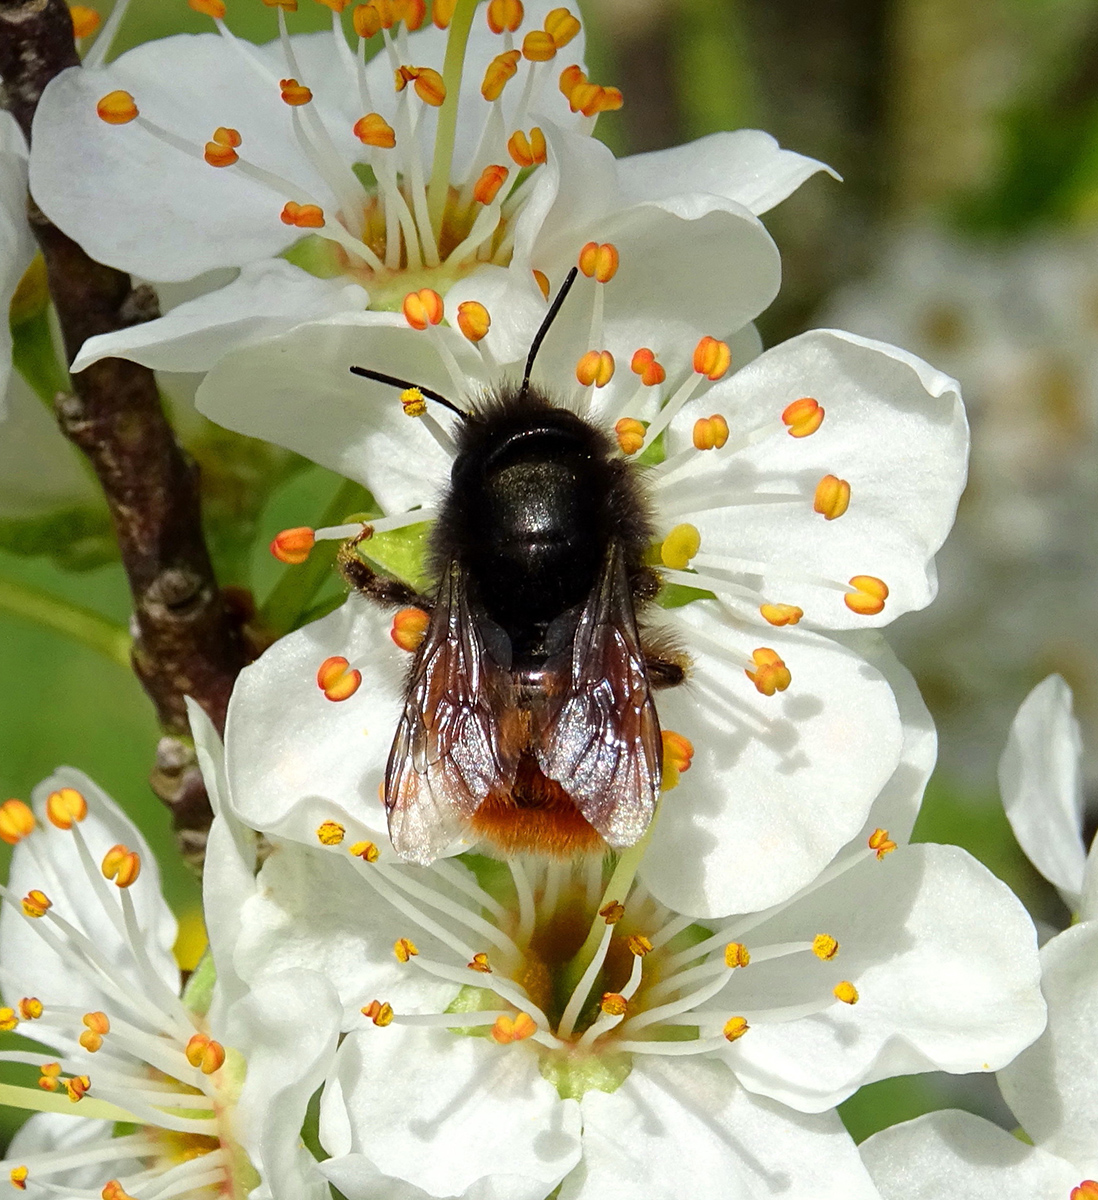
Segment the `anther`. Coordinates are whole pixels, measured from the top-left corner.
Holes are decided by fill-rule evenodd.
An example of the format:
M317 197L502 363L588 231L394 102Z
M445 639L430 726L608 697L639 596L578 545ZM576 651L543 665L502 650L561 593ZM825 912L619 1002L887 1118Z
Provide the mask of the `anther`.
M395 132L392 127L380 114L375 112L366 114L354 124L353 131L356 137L366 145L382 148L394 148L396 143Z
M71 1077L63 1081L70 1101L75 1103L82 1099L90 1089L91 1083L89 1076L85 1075Z
M544 22L544 29L553 40L557 49L562 48L577 36L581 29L581 22L566 8L560 7L550 11Z
M508 152L513 161L522 169L546 162L547 152L545 136L540 127L533 127L528 135L522 130L515 131L507 141Z
M632 954L637 957L643 957L652 951L653 947L651 941L643 935L633 934L628 937L626 943L627 947Z
M123 125L136 119L139 114L134 98L129 92L122 90L115 90L102 97L97 103L96 110L98 117L106 123L114 125Z
M576 377L580 384L586 387L593 385L597 388L601 388L610 382L614 374L615 364L612 354L606 350L589 350L578 360L576 368Z
M661 783L661 789L666 792L679 784L681 774L689 770L692 763L694 748L692 742L683 735L671 730L662 730L661 734L663 757Z
M788 404L781 414L781 420L787 427L790 436L799 438L811 435L820 427L824 419L825 411L814 398L803 397Z
M832 935L821 933L815 936L812 945L812 951L820 959L826 961L833 959L839 950L839 943Z
M376 35L382 29L382 22L380 14L374 5L368 3L359 5L352 11L352 23L356 34L361 38L367 40Z
M754 684L757 690L763 695L772 696L778 691L785 691L791 683L791 675L783 660L773 649L763 647L753 651L752 658L755 664L755 670L745 669L745 674Z
M571 88L568 98L571 111L590 117L606 111L618 111L623 105L623 95L617 87L604 87L585 80L577 83Z
M394 1014L391 1005L387 1002L381 1002L375 999L361 1009L362 1014L371 1020L375 1026L384 1027L391 1024Z
M647 427L643 422L633 418L623 417L616 422L614 429L618 444L623 454L630 456L640 450L643 444Z
M628 1002L625 996L619 993L608 992L603 994L599 1006L602 1013L612 1016L624 1016L628 1008Z
M869 848L875 851L878 861L882 860L886 855L896 850L897 844L891 840L887 829L878 828L873 831L868 840Z
M426 0L404 0L402 16L402 20L409 31L416 31L422 26L426 18L427 9Z
M545 273L537 269L533 269L532 273L544 299L548 300L550 292L550 283L548 278Z
M100 14L94 9L83 5L75 4L70 7L70 14L72 21L74 39L80 39L89 36L97 30L101 23Z
M191 1066L196 1068L206 1075L210 1075L217 1071L224 1064L226 1053L222 1045L205 1034L197 1033L189 1039L185 1049L185 1055Z
M125 889L131 886L139 877L141 866L140 855L123 844L116 844L107 851L102 860L101 871L105 878L113 881L118 888Z
M1070 1194L1069 1200L1098 1200L1098 1181L1088 1179L1083 1181L1077 1186L1073 1188Z
M814 498L814 511L824 516L829 522L843 515L849 507L851 491L849 482L829 474L821 478L816 488Z
M467 968L476 972L485 974L492 973L492 969L489 963L488 957L485 952L476 952L471 961L467 963Z
M24 1165L20 1165L12 1168L9 1173L9 1178L12 1186L19 1190L26 1190L26 1186L29 1173L28 1168Z
M235 149L241 145L242 139L240 133L235 129L228 127L219 127L212 136L212 140L206 143L204 151L205 161L210 165L216 167L226 167L235 164L239 157Z
M505 31L514 33L522 23L524 15L524 7L520 0L490 0L487 10L487 22L493 33L501 34Z
M497 1018L490 1031L492 1039L499 1044L504 1045L524 1040L534 1034L537 1030L536 1024L531 1016L524 1012L520 1012L513 1019L503 1014Z
M441 74L433 68L402 66L395 72L395 87L397 92L403 91L408 83L412 83L417 96L427 104L433 107L440 107L445 100L446 90Z
M264 5L271 8L280 8L287 12L296 12L298 8L298 4L297 0L263 0Z
M559 90L569 101L573 92L577 87L587 83L587 75L578 64L573 64L563 70L559 78Z
M474 198L478 203L486 205L491 203L510 174L510 169L500 164L491 164L484 168L475 185L473 191ZM544 293L547 297L548 291L547 284Z
M310 527L296 527L281 531L271 542L269 548L272 555L281 562L288 565L300 565L306 561L315 543L314 530Z
M726 945L724 952L724 961L726 966L733 969L746 967L750 962L750 953L744 944L737 942L731 942Z
M19 1026L19 1020L14 1009L10 1007L2 1007L0 1010L0 1031L7 1032L12 1032Z
M630 366L631 370L640 377L643 386L655 386L663 383L666 378L666 372L663 366L656 360L654 352L650 348L643 347L635 351L631 359Z
M851 981L842 981L833 988L834 997L844 1003L850 1005L857 1003L859 999L859 993Z
M411 327L420 331L425 330L430 325L438 325L444 317L444 306L442 297L438 292L427 287L418 291L407 293L402 304L402 310L406 320Z
M698 553L700 546L700 533L696 527L687 523L675 526L668 534L661 545L660 556L662 563L669 568L677 570L685 570L693 557Z
M41 891L33 888L21 901L22 910L26 916L33 918L41 918L52 906L52 901Z
M803 610L798 606L786 604L773 604L765 603L760 606L760 613L769 624L776 626L796 625L804 615Z
M223 20L226 13L226 6L223 0L188 0L188 6L194 11L215 20Z
M517 74L518 64L522 56L518 50L509 50L494 57L486 69L481 88L482 97L491 103L499 98L508 82Z
M316 205L308 204L301 204L291 201L285 204L280 214L280 218L283 224L303 228L322 228L325 224L325 216L322 208Z
M46 814L51 823L62 830L69 830L74 823L82 822L87 814L87 805L85 797L75 788L66 787L50 794L46 803Z
M408 963L412 957L419 955L418 947L409 938L401 937L395 941L393 949L397 960L402 963Z
M50 1062L43 1064L40 1068L40 1076L37 1082L41 1089L50 1092L56 1092L61 1086L60 1076L61 1072L60 1062Z
M25 1020L35 1020L40 1018L43 1014L44 1008L42 1001L36 997L24 997L19 1002L18 1007L21 1017Z
M352 844L349 848L349 852L352 856L371 864L377 862L380 856L379 848L372 841L361 841Z
M410 607L399 610L394 616L390 632L393 642L402 649L410 653L416 651L422 642L429 624L430 618L426 612L418 608Z
M422 417L427 411L426 399L420 389L413 387L401 392L399 398L405 415L414 418Z
M695 422L693 430L693 443L696 449L703 451L722 448L727 442L729 435L729 430L726 419L721 414L715 414L707 418L700 418Z
M708 336L703 336L697 344L693 356L693 368L696 373L706 376L711 381L719 380L729 369L731 364L731 352L728 344Z
M0 807L0 840L10 845L14 845L32 832L37 825L33 812L27 804L20 800L13 798L5 801Z
M281 100L289 106L296 107L311 103L313 96L311 90L293 78L280 79Z
M849 584L854 590L843 597L847 607L859 615L876 615L882 611L889 593L887 585L878 578L865 575L851 577Z
M116 1179L108 1181L101 1191L101 1196L102 1200L136 1200L131 1194L125 1191L120 1182Z
M103 1038L110 1030L110 1023L106 1014L100 1011L85 1013L81 1021L86 1027L79 1037L79 1044L88 1051L93 1053L99 1050L103 1043Z
M606 925L613 925L619 922L625 916L625 908L620 902L616 901L609 902L600 909L598 915L603 918Z
M347 659L341 656L330 656L319 666L317 674L317 685L328 700L335 702L347 700L356 692L361 684L361 672L350 667Z
M456 0L434 0L432 7L432 21L435 26L441 29L446 29L450 25L456 5Z
M730 1042L737 1040L743 1036L750 1028L746 1019L741 1016L734 1016L729 1019L723 1027L722 1032L724 1037Z
M531 62L543 62L548 61L555 57L558 47L552 35L548 32L539 30L528 32L523 40L522 49L522 57Z
M475 344L483 339L487 334L491 325L491 317L486 307L478 301L464 301L459 304L457 320L460 331L469 341Z
M616 246L611 243L599 244L592 241L584 245L579 254L577 262L580 270L585 276L595 278L597 282L605 283L614 277L618 269L620 256Z
M322 845L333 846L341 844L345 837L346 831L343 825L333 820L326 820L319 825L315 831L317 839Z

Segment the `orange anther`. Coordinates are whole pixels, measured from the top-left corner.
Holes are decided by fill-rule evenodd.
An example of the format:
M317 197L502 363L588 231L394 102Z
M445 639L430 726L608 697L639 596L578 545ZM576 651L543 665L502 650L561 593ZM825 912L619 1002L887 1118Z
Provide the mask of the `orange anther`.
M549 280L545 273L535 268L532 273L544 299L548 300L550 291L550 285Z
M353 856L371 864L376 862L380 856L380 852L376 844L369 841L361 841L352 844L349 848L349 853ZM382 783L382 793L384 786Z
M709 336L704 336L699 341L693 354L693 368L696 373L703 375L712 381L720 379L728 370L731 364L731 354L729 346L725 343Z
M613 925L619 922L625 916L625 908L619 901L611 901L604 905L599 911L598 915L602 917L607 925Z
M537 1030L536 1024L531 1016L524 1012L519 1012L513 1019L505 1015L498 1016L490 1031L492 1039L499 1044L504 1045L524 1040L534 1034Z
M380 13L374 4L368 3L357 6L352 12L352 22L355 32L360 38L367 39L371 38L381 30L382 24Z
M119 1181L115 1179L110 1181L102 1188L101 1195L102 1200L136 1200L133 1196L125 1191Z
M815 490L814 503L814 511L824 516L829 521L838 518L846 512L849 506L851 492L850 483L830 474L821 478Z
M703 451L722 448L727 442L729 435L728 425L724 417L718 413L706 418L701 418L696 421L693 430L693 443L696 449Z
M90 1053L95 1053L102 1047L103 1039L101 1035L91 1030L83 1030L79 1037L78 1042L83 1048Z
M616 246L610 243L600 244L589 241L581 250L577 260L580 271L587 277L594 277L599 283L606 283L616 275L619 264L619 254Z
M614 429L618 444L623 454L630 456L636 453L643 445L646 433L646 425L640 421L633 418L623 417L616 422Z
M568 98L571 110L590 117L602 112L619 110L623 104L623 95L617 87L605 87L588 82L584 82L574 85Z
M298 8L297 0L263 0L264 6L275 8L280 8L288 12L296 12Z
M36 825L36 820L32 811L28 805L19 799L12 798L5 801L0 807L0 840L10 845L14 845L33 831Z
M393 148L396 142L395 132L390 124L378 113L368 113L358 120L353 127L353 131L356 137L366 145L382 148Z
M764 603L760 608L760 613L767 622L774 626L796 625L804 615L802 609L798 606L786 604L774 604Z
M215 20L222 20L226 12L226 6L223 0L188 0L188 5L192 10Z
M238 147L242 142L242 137L238 130L230 127L218 127L212 135L212 140L218 144L224 146Z
M411 327L417 330L424 330L430 325L438 325L444 317L444 304L441 295L432 289L425 288L406 294L402 306L402 310L406 320Z
M59 829L68 830L76 823L82 822L86 817L88 809L85 797L77 789L65 787L50 794L46 803L46 815L50 822Z
M317 2L322 4L327 7L332 11L338 14L342 14L346 7L348 0L317 0Z
M375 999L361 1009L362 1014L367 1017L378 1027L385 1027L392 1023L394 1014L391 1005L387 1002L380 1002Z
M475 200L482 204L490 204L495 198L501 187L510 174L510 169L500 164L491 164L484 168L475 185L473 193Z
M481 89L481 93L484 99L491 102L498 99L509 80L516 75L521 54L518 50L509 50L494 57L486 69Z
M834 997L844 1003L850 1005L857 1003L859 999L859 994L853 983L849 981L842 981L833 988Z
M281 212L280 217L282 223L301 228L322 228L325 224L325 218L323 210L318 206L310 204L301 205L291 201L286 203Z
M104 856L101 866L102 875L109 880L113 880L118 888L125 889L131 886L139 876L141 867L139 854L123 844L115 844Z
M882 860L886 855L896 850L897 845L889 836L888 829L878 828L873 831L868 840L869 848L874 851L878 860Z
M750 953L744 943L731 942L726 945L724 953L725 965L731 969L743 968L750 964L751 958Z
M399 610L394 616L390 632L391 639L402 649L411 653L416 651L421 643L428 627L430 619L429 614L419 608L410 607Z
M633 934L628 937L626 941L627 947L632 954L637 957L643 957L652 951L653 946L650 940L643 935Z
M196 1068L206 1075L210 1075L217 1071L225 1062L226 1054L224 1047L218 1042L201 1033L196 1033L189 1040L185 1049L185 1055L191 1066Z
M313 96L311 90L293 78L280 79L281 98L288 105L292 107L301 106L311 102Z
M91 1053L97 1052L103 1044L103 1036L110 1031L110 1022L105 1013L97 1011L85 1014L82 1019L86 1027L82 1032L78 1040L81 1046Z
M490 0L487 10L487 22L493 33L500 34L504 32L515 32L522 22L524 15L524 9L521 0Z
M297 527L281 531L270 543L270 553L278 560L288 565L300 565L306 561L315 543L314 530L310 527Z
M61 1067L59 1062L44 1063L40 1068L40 1076L37 1082L41 1089L51 1092L56 1092L59 1088L61 1083L60 1079Z
M662 365L656 360L654 352L650 348L643 347L635 351L631 359L630 367L633 372L638 375L645 386L655 386L663 383L666 378L666 372Z
M865 575L851 577L849 584L855 590L844 595L844 601L847 607L859 615L876 615L882 611L889 593L887 585L878 578Z
M752 652L752 658L755 664L755 670L745 669L745 673L762 695L771 696L777 691L783 691L790 685L791 675L784 662L774 649L760 648Z
M700 533L696 527L686 522L674 527L666 536L660 547L660 557L663 565L676 570L685 570L700 548Z
M432 68L426 67L414 67L401 65L395 73L395 85L397 93L402 91L411 82L418 97L429 105L435 107L441 106L445 100L446 90L441 74Z
M333 846L341 844L344 839L346 831L343 825L333 820L326 820L319 825L315 831L318 841L324 846Z
M432 20L434 25L441 29L447 28L451 22L456 4L456 0L434 0L432 8Z
M426 0L404 0L402 18L407 29L411 31L418 30L426 20L427 11Z
M91 1085L90 1078L86 1075L82 1075L72 1077L64 1081L64 1086L71 1102L75 1103L82 1099L90 1089Z
M347 659L341 656L332 656L324 660L317 672L317 684L326 697L333 702L346 700L356 692L361 684L361 672L350 667Z
M821 933L815 936L812 945L814 955L824 961L832 960L839 951L839 943L832 935Z
M228 145L212 140L205 144L203 156L207 164L218 168L222 168L234 165L240 159L233 145Z
M19 1020L14 1009L10 1007L2 1007L0 1010L0 1031L7 1032L14 1031L18 1026Z
M781 418L791 436L798 438L808 436L816 431L823 422L825 411L814 398L804 397L790 403L782 412Z
M98 117L106 123L114 125L120 125L128 123L136 118L140 114L133 97L128 91L117 90L109 93L101 98L97 103L96 110Z
M679 784L681 774L690 769L694 752L694 747L691 741L683 735L671 730L663 730L661 734L663 758L661 789L666 792Z
M1098 1200L1098 1181L1088 1179L1083 1181L1077 1186L1073 1188L1070 1194L1069 1200Z
M557 49L562 48L577 36L581 29L581 22L566 8L561 7L550 11L545 19L544 26L546 33L552 38Z
M26 1185L29 1173L27 1166L23 1165L12 1167L9 1173L9 1178L13 1187L19 1190L26 1190Z
M70 14L72 21L74 38L79 39L89 36L97 30L101 22L100 14L94 9L80 4L69 5Z
M737 1040L745 1034L750 1028L746 1019L741 1016L734 1016L729 1019L723 1027L722 1032L724 1037L731 1042Z
M36 997L24 997L19 1002L18 1008L23 1019L28 1020L32 1020L39 1019L42 1015L44 1008L43 1003Z
M628 1000L621 993L607 992L602 995L600 1003L600 1009L602 1013L612 1016L624 1016L628 1007Z
M578 86L587 83L587 75L578 64L573 64L562 71L559 80L559 89L564 96L570 100L573 90Z
M479 973L493 973L486 952L478 952L474 954L473 958L467 965L468 969L474 970Z
M471 342L476 343L483 339L489 331L491 323L490 314L484 305L476 301L464 301L458 305L458 325L463 335Z
M402 937L396 940L394 944L394 953L399 962L406 963L414 956L418 956L419 952L414 942L407 938Z
M507 150L513 160L521 169L546 162L546 144L544 135L540 127L534 127L530 132L529 136L521 130L515 131L507 141Z
M381 28L390 29L400 21L403 9L403 0L370 0L371 6L375 8L379 16Z
M52 901L41 890L33 889L21 900L22 910L27 917L40 918L52 907Z
M535 30L526 34L523 40L522 49L522 56L527 60L533 62L542 62L551 60L557 54L557 45L550 33L543 31Z
M605 350L601 351L590 350L579 359L576 369L577 380L585 387L593 385L599 388L606 386L613 376L615 367L614 359L610 352Z

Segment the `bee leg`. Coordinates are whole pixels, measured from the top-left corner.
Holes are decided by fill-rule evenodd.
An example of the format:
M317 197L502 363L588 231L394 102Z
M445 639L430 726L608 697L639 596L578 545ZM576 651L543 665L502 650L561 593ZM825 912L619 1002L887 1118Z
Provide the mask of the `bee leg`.
M337 552L337 567L348 585L371 600L386 607L416 607L430 613L432 602L403 581L381 575L361 559L355 551L359 543L373 534L368 525L359 536L342 544Z
M678 686L685 682L689 664L685 655L662 652L646 652L645 660L650 686L654 690Z

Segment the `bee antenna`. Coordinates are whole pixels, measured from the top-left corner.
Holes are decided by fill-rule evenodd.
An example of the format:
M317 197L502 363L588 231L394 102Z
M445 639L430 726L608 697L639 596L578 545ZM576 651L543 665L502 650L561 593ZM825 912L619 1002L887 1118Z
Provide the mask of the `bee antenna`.
M408 381L366 368L352 365L349 369L353 374L406 391L412 389L419 391L423 396L440 404L454 413L463 420L469 420L469 414L435 391L422 385L412 383Z
M559 312L578 274L578 267L573 266L553 301L533 340L526 364L520 394L521 398L526 395L529 387L532 368L537 354L552 324Z

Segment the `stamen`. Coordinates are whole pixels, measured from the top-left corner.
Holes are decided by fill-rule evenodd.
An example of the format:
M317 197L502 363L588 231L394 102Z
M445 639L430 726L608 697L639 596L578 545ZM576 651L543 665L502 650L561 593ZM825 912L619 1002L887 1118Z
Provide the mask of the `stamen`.
M414 942L407 938L401 937L394 944L394 953L399 962L406 964L411 958L418 955L419 951Z
M516 32L524 19L524 9L521 0L490 0L486 15L488 24L493 33L500 34L505 31L511 33Z
M101 23L100 15L95 9L79 4L72 4L69 9L72 21L74 38L79 40L92 35L99 27Z
M533 269L532 273L545 301L549 299L550 289L550 281L543 271Z
M812 945L812 953L822 960L827 961L835 957L839 949L839 943L832 935L821 933L814 938Z
M348 660L341 656L331 656L323 661L318 669L316 678L318 687L330 701L337 702L349 699L360 687L362 679L361 672L350 667Z
M700 547L700 533L694 525L684 523L676 526L667 534L660 547L661 562L667 567L677 570L685 570L691 560L698 554Z
M392 127L379 113L372 112L366 114L354 124L353 131L356 137L366 145L379 148L394 148L396 144L395 132Z
M561 7L550 11L546 17L544 23L545 30L553 40L557 49L561 49L575 38L581 30L581 22L566 8Z
M402 304L402 310L406 320L412 328L421 331L427 329L429 325L438 325L444 317L444 305L441 295L432 289L424 288L416 292L411 292L406 295Z
M667 791L677 786L680 779L680 775L690 769L694 752L693 743L682 735L670 730L663 730L661 734L663 751L663 763L661 781L661 791Z
M0 1031L7 1032L13 1031L19 1026L19 1021L13 1008L9 1007L0 1008Z
M783 660L772 648L758 648L751 653L756 666L755 670L746 669L745 674L753 683L760 693L767 696L773 696L776 691L785 691L791 683L791 675Z
M490 164L483 169L473 190L474 199L484 205L490 204L495 198L503 184L507 179L511 170L502 164ZM543 295L548 299L548 280L544 281Z
M414 90L419 98L432 107L441 107L446 97L446 89L441 74L432 68L402 65L395 73L395 90L402 93L408 83L412 83Z
M463 335L474 344L482 340L487 334L491 325L491 317L486 307L481 303L474 301L464 301L458 305L458 325Z
M524 946L528 944L536 922L536 908L532 886L527 873L520 859L513 857L508 860L519 906L519 924L516 939L517 944Z
M390 632L393 642L402 649L413 654L422 642L427 630L430 620L429 614L420 608L410 607L399 610L394 616Z
M411 525L432 522L437 516L437 508L427 506L403 513L370 520L368 528L375 534L390 532ZM319 528L314 532L316 540L342 540L359 536L367 526L362 522Z
M792 605L763 603L759 609L760 613L768 623L774 626L796 625L804 615L802 608Z
M281 531L270 543L270 553L277 559L287 565L300 565L307 560L316 539L314 531L311 527L297 527Z
M833 990L834 997L844 1003L849 1005L853 1005L859 1001L859 993L851 981L841 981Z
M316 836L321 845L332 846L341 844L344 839L346 832L344 826L333 820L326 820L319 825L316 830Z
M1098 1181L1086 1179L1082 1181L1079 1185L1073 1188L1070 1194L1069 1200L1098 1200Z
M362 1014L368 1017L377 1027L385 1027L392 1023L394 1019L393 1009L388 1002L381 1002L375 999L361 1009Z
M96 110L98 117L106 123L114 125L121 125L131 122L139 116L139 112L132 94L123 90L115 90L102 97L97 103Z
M510 50L497 55L489 64L486 70L481 89L481 94L486 101L493 102L499 98L508 82L517 74L519 60L521 56L519 50Z
M516 130L507 141L507 150L513 161L522 169L545 163L547 156L547 147L543 131L538 126L530 129L529 136L522 130Z
M104 879L113 881L118 888L127 889L135 882L140 873L140 855L123 844L117 844L104 855L101 868Z
M850 483L830 474L822 478L816 488L814 496L814 511L824 516L826 520L831 521L843 515L849 506L851 492Z
M472 960L466 964L468 969L485 974L491 974L492 970L486 953L479 952L474 955Z
M292 77L280 80L281 98L288 106L295 107L311 103L314 95L309 88L300 84L297 79Z
M640 421L633 418L623 417L615 423L614 429L620 450L625 456L631 456L641 449L645 439L646 425Z
M692 438L694 446L698 451L704 451L723 448L729 438L729 429L725 418L719 414L715 414L707 418L700 418L695 422Z
M74 788L66 787L50 794L46 803L46 813L49 820L53 825L62 830L70 830L74 824L84 821L87 814L87 803L83 795Z
M781 415L782 422L787 426L789 434L796 438L806 437L817 431L824 419L825 411L814 398L805 397L794 401L785 407Z
M396 1015L392 1017L392 1024L409 1026L438 1027L453 1029L476 1028L495 1024L499 1017L511 1015L504 1010L479 1010L470 1012L416 1014Z
M729 370L731 363L731 351L726 343L705 335L695 347L693 359L694 371L712 381L717 381Z
M52 902L41 890L31 889L22 901L22 908L25 915L32 918L42 918L52 906Z
M97 69L103 65L109 52L129 6L129 0L117 0L89 52L84 55L83 66L85 70Z
M741 1016L736 1016L729 1018L722 1029L722 1034L727 1041L733 1042L741 1037L748 1031L750 1027L746 1019Z
M860 615L876 615L882 611L889 593L887 585L880 579L866 575L859 575L850 579L850 586L855 590L844 597L844 601L847 607Z
M881 828L876 828L867 841L870 849L874 851L878 861L882 860L886 855L896 850L897 844L890 839L888 830Z
M613 934L613 923L605 918L606 923L595 953L571 995L558 1025L558 1036L565 1039L572 1035L576 1021L603 966Z
M579 359L576 369L576 377L580 384L585 387L595 386L597 388L605 387L613 377L615 366L614 358L608 350L589 350Z
M227 1053L222 1045L205 1034L197 1033L189 1039L185 1049L185 1055L190 1065L206 1075L214 1074L224 1063Z
M618 251L615 245L610 243L600 244L591 241L582 248L578 257L578 266L584 275L601 283L608 283L617 272L620 260Z
M643 347L635 351L631 360L631 370L640 377L641 383L646 387L656 386L663 383L666 378L665 368L657 361L654 353L650 348Z
M427 412L427 402L420 388L412 387L401 392L399 398L405 415L414 418L422 418Z
M499 1016L493 1024L491 1031L491 1036L494 1041L502 1045L510 1044L531 1037L536 1033L538 1028L533 1018L527 1012L519 1012L513 1019L507 1015Z
M376 844L367 840L353 843L349 848L349 852L352 856L360 859L369 864L377 862L380 856L380 851Z
M0 840L10 845L15 845L35 829L36 821L33 812L27 804L20 800L13 798L5 801L0 807Z
M322 228L326 226L326 219L323 211L319 206L310 204L301 205L289 200L284 206L280 214L280 220L284 224L300 228Z

